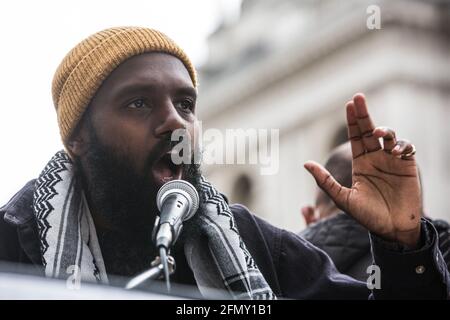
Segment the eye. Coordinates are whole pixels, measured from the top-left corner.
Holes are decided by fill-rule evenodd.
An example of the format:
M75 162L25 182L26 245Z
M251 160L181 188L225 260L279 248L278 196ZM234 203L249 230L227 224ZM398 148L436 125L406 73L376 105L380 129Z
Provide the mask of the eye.
M150 106L148 105L144 99L136 99L127 105L127 107L137 109L146 108L150 108Z
M194 102L192 100L188 99L185 99L181 101L180 100L179 105L180 107L183 111L188 112L192 112L194 108Z

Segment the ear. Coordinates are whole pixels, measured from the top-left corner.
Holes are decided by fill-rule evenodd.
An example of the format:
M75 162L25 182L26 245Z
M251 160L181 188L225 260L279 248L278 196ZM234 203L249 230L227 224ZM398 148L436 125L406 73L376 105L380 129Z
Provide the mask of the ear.
M301 212L303 216L306 223L306 226L308 226L313 223L317 221L317 217L315 215L315 210L313 206L305 206L301 208Z
M81 157L82 156L87 152L90 141L89 140L89 136L87 128L85 124L85 121L81 121L74 132L72 134L67 144L67 147L71 153L77 157Z

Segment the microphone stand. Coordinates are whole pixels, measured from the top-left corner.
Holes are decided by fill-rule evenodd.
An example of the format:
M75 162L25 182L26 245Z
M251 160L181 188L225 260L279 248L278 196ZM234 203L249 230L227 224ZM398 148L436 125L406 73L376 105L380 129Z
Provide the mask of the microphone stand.
M158 256L152 261L150 270L145 271L134 277L126 284L125 289L129 290L137 287L143 283L148 280L155 280L159 278L164 274L168 291L170 293L170 286L169 275L173 274L176 268L174 259L171 255L167 256L165 248L161 247L160 250L160 256Z

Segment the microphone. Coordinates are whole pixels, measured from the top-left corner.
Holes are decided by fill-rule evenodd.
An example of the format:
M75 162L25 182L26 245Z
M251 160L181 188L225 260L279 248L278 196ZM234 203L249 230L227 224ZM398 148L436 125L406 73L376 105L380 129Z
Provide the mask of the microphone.
M156 219L152 233L153 240L159 250L160 256L154 260L155 264L151 269L140 274L129 281L126 286L126 289L131 289L136 287L148 279L157 279L163 271L168 293L170 290L170 274L175 270L175 262L173 258L168 255L169 250L176 241L183 227L183 222L191 218L196 212L199 206L199 197L197 192L193 185L186 181L182 180L173 180L164 184L159 190L156 197L157 206L160 213ZM168 267L170 262L172 270Z
M197 192L193 185L186 181L182 180L173 180L164 184L158 191L156 199L158 208L160 212L159 217L155 220L154 237L157 249L163 247L167 252L176 241L183 227L183 222L191 218L197 211L199 204L199 197Z

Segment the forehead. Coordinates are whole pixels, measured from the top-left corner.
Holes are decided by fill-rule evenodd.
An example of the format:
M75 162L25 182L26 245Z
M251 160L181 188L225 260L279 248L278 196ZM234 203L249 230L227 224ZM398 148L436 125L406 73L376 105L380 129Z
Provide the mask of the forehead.
M106 88L110 93L119 91L133 86L148 85L157 85L179 87L194 87L188 71L182 62L177 58L171 55L163 53L147 53L132 57L121 64L109 75L102 85L101 90Z

